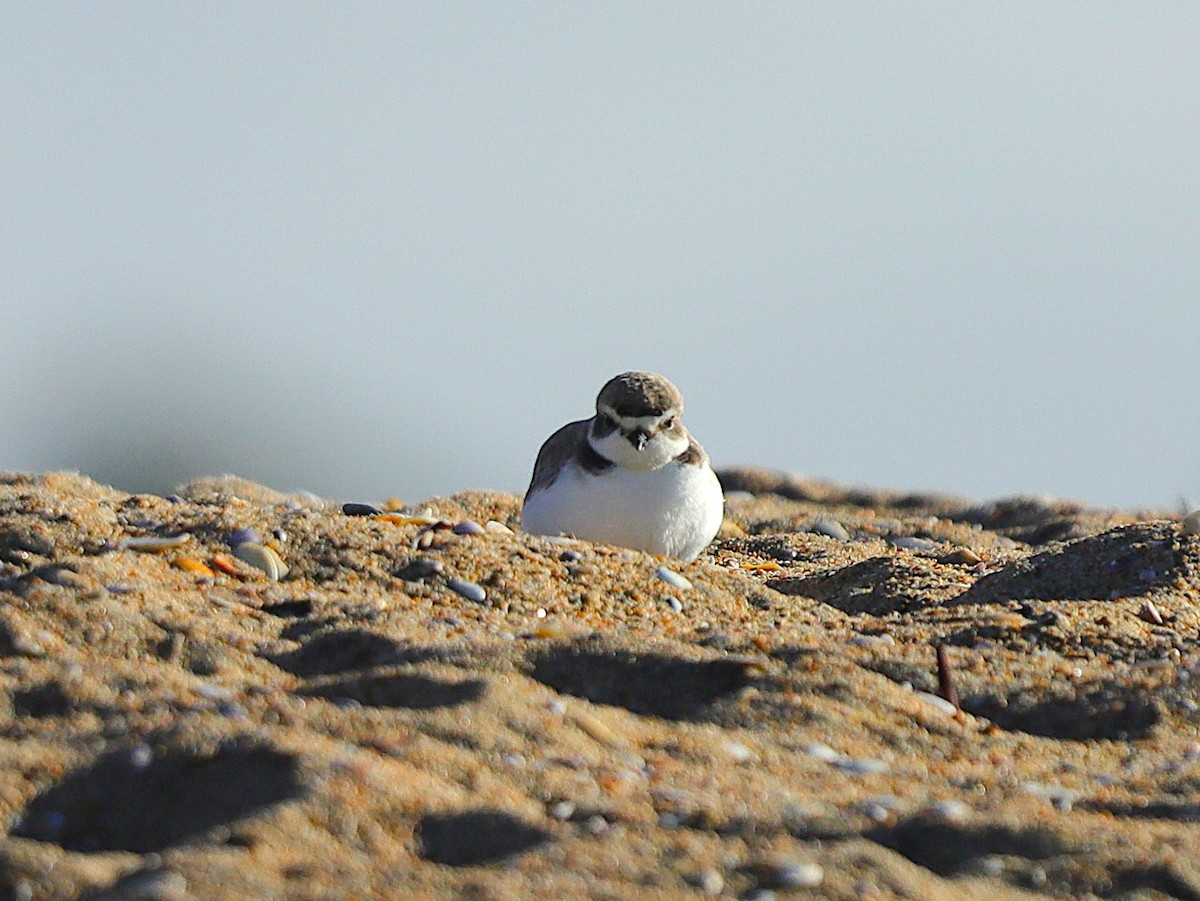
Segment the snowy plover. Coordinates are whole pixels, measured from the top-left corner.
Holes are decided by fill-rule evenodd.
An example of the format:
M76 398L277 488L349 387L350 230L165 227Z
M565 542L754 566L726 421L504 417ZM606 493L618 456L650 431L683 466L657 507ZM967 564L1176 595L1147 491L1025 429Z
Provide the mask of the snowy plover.
M684 403L678 389L665 377L647 372L626 372L611 379L597 395L595 417L567 424L551 435L540 448L522 510L522 523L527 532L546 535L569 534L584 540L608 543L692 561L716 535L723 519L723 495L706 453L680 421Z

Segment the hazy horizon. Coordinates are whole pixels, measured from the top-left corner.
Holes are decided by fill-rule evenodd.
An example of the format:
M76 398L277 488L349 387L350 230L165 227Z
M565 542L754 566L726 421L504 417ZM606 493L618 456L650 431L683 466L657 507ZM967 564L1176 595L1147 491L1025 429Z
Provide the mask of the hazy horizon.
M686 422L719 466L756 465L847 484L954 493L978 499L1043 493L1105 506L1177 508L1182 498L1200 502L1200 430L1193 412L1200 371L1200 115L1200 8L1190 4L718 4L431 6L217 3L202 6L136 3L84 5L13 4L0 35L0 91L9 125L0 136L0 287L6 322L0 334L0 470L77 469L128 490L162 491L190 477L225 472L340 499L422 498L475 488L523 492L539 445L560 424L590 415L596 391L611 374L636 367L668 374L687 398Z

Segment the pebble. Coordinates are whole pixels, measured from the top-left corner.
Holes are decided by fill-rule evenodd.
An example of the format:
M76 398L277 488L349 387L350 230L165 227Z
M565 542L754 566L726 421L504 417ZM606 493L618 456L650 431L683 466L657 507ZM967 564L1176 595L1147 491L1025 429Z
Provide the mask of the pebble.
M852 537L846 528L839 522L833 519L823 517L816 520L813 524L811 528L813 532L845 542L850 541Z
M893 537L888 539L889 543L898 548L918 552L930 552L938 550L940 546L939 542L913 536L901 536L899 537Z
M271 547L253 542L246 542L237 546L233 550L235 556L243 562L264 572L270 581L278 581L288 574L288 568L277 552Z
M933 818L949 824L962 824L971 818L972 810L968 805L958 800L951 799L937 802L929 807L927 813Z
M383 514L382 510L369 504L359 503L345 503L342 507L343 514L350 516L373 516Z
M724 744L724 750L735 763L742 764L755 761L758 757L753 750L740 742L731 741Z
M677 613L682 613L684 608L682 602L677 597L671 596L668 600L669 606Z
M833 764L838 770L851 775L870 775L886 773L890 770L890 766L884 761L872 758L861 758L839 757Z
M721 873L715 869L710 868L694 875L691 880L702 893L715 896L721 894L725 886L725 881Z
M914 692L917 697L926 703L949 716L956 716L959 712L957 707L949 701L938 695L918 690Z
M1027 793L1048 800L1057 809L1063 812L1069 812L1073 809L1073 805L1078 796L1077 792L1060 785L1050 784L1031 781L1027 781L1020 784L1021 789Z
M262 537L254 528L242 528L233 532L227 537L226 542L229 547L236 549L240 544L251 543L262 544Z
M945 562L961 564L969 564L973 565L983 562L979 554L969 548L964 547L958 548L951 552L944 558Z
M822 884L824 877L823 868L815 862L803 861L787 861L781 860L762 866L760 878L765 887L787 890L818 887Z
M655 572L655 577L680 590L691 590L693 586L691 582L686 578L678 573L664 566L659 566Z
M838 752L828 745L820 742L815 742L804 746L803 751L809 756L822 761L830 763L841 759L842 755Z
M505 524L495 520L488 520L485 524L485 531L498 534L514 534L512 530Z
M567 563L572 563L579 562L583 556L579 551L571 549L563 552L559 557L560 561Z
M446 583L449 588L461 596L469 600L479 603L485 602L487 596L486 591L483 587L475 583L469 581L456 578L449 578Z
M455 524L452 528L453 533L459 535L477 535L486 533L485 528L475 521L468 519L464 519Z
M121 547L136 550L150 552L175 548L182 546L191 540L191 534L186 532L173 536L139 536L126 538L121 543Z

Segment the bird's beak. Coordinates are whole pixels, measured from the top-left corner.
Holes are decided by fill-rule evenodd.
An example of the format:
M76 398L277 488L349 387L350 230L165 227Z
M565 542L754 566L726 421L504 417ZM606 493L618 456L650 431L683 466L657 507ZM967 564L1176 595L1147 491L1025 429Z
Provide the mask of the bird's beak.
M649 438L649 434L645 429L638 428L629 433L627 437L630 442L639 452L643 450Z

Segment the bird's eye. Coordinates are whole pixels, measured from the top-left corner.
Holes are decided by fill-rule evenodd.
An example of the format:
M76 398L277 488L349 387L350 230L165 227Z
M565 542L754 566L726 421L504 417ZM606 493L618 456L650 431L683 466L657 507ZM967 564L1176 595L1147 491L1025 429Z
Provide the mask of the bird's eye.
M676 416L671 416L662 422L662 427L666 429L674 429L676 422Z

